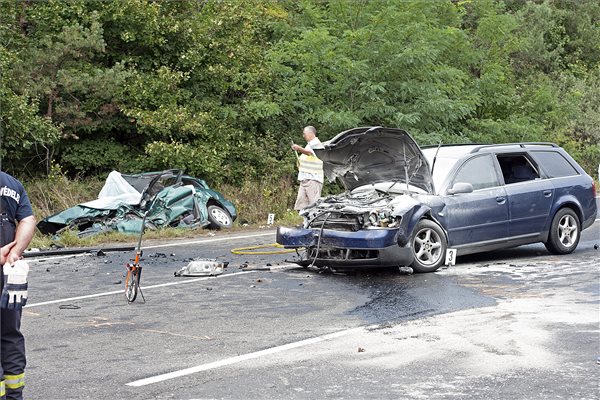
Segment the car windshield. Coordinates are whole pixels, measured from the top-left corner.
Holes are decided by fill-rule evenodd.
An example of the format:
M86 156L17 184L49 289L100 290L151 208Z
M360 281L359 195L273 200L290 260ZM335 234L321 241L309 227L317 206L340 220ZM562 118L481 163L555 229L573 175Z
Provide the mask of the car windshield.
M436 161L432 175L432 180L433 178L434 185L436 192L442 185L448 175L449 172L457 162L457 158L443 158L437 157Z
M438 191L442 186L449 173L461 157L477 146L474 145L462 145L458 146L439 147L441 148L433 147L423 148L422 151L429 164L433 168L432 177L433 182L436 193L440 193ZM435 159L435 166L434 163L434 157Z

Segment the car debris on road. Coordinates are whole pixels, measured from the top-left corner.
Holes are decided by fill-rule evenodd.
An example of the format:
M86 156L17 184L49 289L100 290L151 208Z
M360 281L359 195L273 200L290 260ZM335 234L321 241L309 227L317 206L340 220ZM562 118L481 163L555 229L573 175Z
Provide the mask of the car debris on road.
M229 262L221 262L214 260L193 260L187 265L174 273L174 276L179 277L214 276L222 274L224 270L227 266Z

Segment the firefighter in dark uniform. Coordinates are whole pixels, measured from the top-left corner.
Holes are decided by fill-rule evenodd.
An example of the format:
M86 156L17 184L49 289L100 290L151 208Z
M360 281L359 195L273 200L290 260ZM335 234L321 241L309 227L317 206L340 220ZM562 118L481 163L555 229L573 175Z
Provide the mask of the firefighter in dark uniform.
M25 290L18 292L19 296L13 296L14 291L9 293L11 300L7 301L7 288L11 282L11 275L12 266L23 263L22 258L23 251L27 248L34 234L36 223L29 199L22 184L16 179L10 175L0 170L0 240L2 247L1 263L3 272L0 276L0 282L2 289L2 300L0 304L0 371L2 379L0 383L0 400L7 399L21 399L24 385L24 371L26 363L24 337L20 331L21 319L21 309L26 301L26 271L23 285L16 285Z

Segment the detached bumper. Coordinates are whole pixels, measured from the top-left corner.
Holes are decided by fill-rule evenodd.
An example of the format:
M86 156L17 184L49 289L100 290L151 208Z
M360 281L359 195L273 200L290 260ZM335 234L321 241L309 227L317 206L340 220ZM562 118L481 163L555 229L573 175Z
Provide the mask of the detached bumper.
M324 229L319 243L319 237L320 229L290 228L278 227L276 242L287 248L303 248L307 250L304 258L296 262L300 265L309 265L316 258L315 265L320 266L356 267L367 266L390 266L409 265L413 260L412 250L408 247L400 247L397 242L398 229L374 229L351 232Z

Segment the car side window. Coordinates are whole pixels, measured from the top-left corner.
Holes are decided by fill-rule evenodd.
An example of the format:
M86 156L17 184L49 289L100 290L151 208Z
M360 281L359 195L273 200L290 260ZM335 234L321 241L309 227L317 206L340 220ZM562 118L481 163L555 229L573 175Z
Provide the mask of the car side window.
M537 169L524 154L510 154L508 155L500 154L496 156L501 169L505 184L511 184L533 180L541 178Z
M459 169L452 182L451 187L458 182L469 183L473 186L473 190L476 190L500 185L491 155L483 155L467 160Z
M536 160L536 161L542 165L545 171L549 176L550 178L554 178L571 176L575 176L579 175L578 171L566 160L562 154L554 151L536 151L531 153Z

